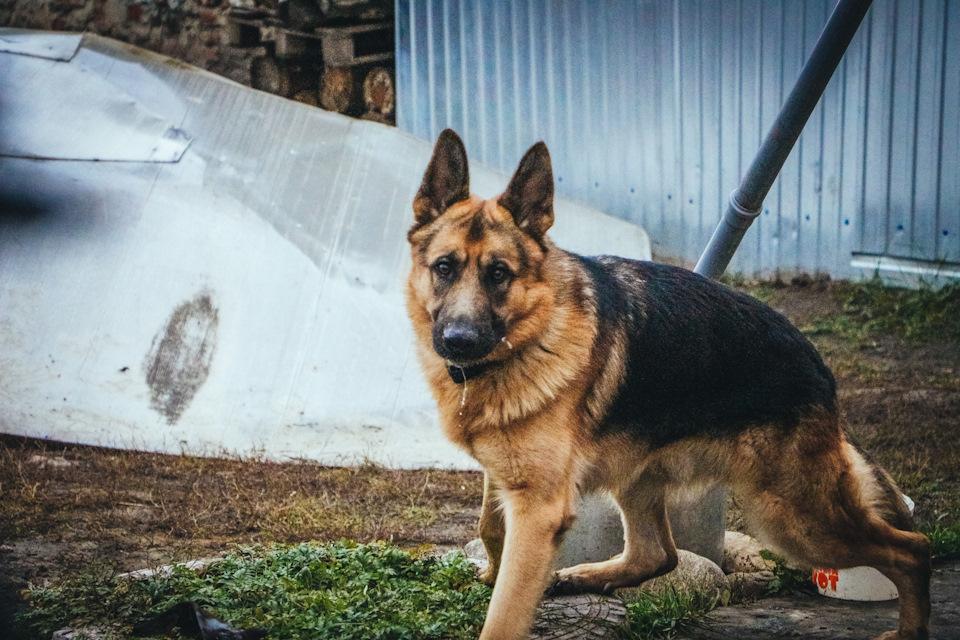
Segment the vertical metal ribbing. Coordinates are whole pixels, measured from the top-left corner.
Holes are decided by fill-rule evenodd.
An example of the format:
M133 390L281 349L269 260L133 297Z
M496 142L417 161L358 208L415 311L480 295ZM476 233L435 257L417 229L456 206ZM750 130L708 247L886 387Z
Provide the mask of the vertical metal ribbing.
M751 163L738 188L732 193L725 213L696 266L695 271L709 278L718 278L724 271L746 231L761 211L763 201L859 26L873 0L840 0L829 19L812 53L756 156Z

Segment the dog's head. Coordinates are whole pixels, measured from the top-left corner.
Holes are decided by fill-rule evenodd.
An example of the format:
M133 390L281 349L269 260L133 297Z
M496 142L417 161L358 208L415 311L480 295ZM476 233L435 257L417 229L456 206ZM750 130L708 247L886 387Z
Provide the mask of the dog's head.
M452 130L441 132L413 204L415 222L408 235L412 250L412 267L408 290L408 303L415 325L430 326L433 350L450 365L464 367L500 358L533 338L540 325L537 311L552 301L552 291L546 282L541 268L551 245L545 234L552 224L554 183L549 152L542 142L533 145L523 157L504 194L486 201L470 194L468 164L464 144Z

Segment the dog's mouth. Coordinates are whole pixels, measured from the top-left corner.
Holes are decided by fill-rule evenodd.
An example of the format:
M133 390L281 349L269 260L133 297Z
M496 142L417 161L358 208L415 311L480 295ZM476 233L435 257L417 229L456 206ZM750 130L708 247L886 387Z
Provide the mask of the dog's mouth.
M445 363L448 367L452 367L465 369L472 368L494 364L495 363L485 359L500 345L505 345L510 351L514 348L513 344L504 336L498 341L490 351L477 358L469 359L462 359L451 357L449 353L443 353L435 344L435 351L444 359Z
M448 373L453 381L459 384L476 377L501 364L501 360L487 360L460 362L449 359L445 359ZM504 344L509 350L513 350L513 345L505 336L500 338L499 344Z
M499 364L494 361L487 361L466 365L456 364L452 364L447 361L447 371L449 376L455 383L460 384L472 379L486 372L491 368Z

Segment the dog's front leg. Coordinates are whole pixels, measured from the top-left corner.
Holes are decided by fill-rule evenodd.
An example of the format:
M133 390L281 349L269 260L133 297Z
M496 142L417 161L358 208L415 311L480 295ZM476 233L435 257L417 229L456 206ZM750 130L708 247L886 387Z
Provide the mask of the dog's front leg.
M573 518L568 491L557 488L545 493L543 487L525 487L520 489L504 490L503 497L506 531L501 562L491 602L480 640L526 640L548 580L552 572L555 553L564 533L572 523Z

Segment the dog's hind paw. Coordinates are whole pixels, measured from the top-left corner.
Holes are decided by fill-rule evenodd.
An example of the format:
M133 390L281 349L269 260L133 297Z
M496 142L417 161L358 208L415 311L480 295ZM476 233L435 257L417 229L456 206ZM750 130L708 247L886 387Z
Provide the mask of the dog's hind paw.
M484 568L477 571L477 580L488 586L493 587L497 577L497 572L490 564Z
M575 595L587 593L610 594L615 588L609 583L599 588L598 586L591 583L589 584L584 580L574 575L558 572L555 575L554 582L546 589L546 596L558 596Z
M576 595L582 593L582 589L578 588L572 580L561 578L557 575L554 581L550 584L546 590L545 595L549 597L555 596Z

